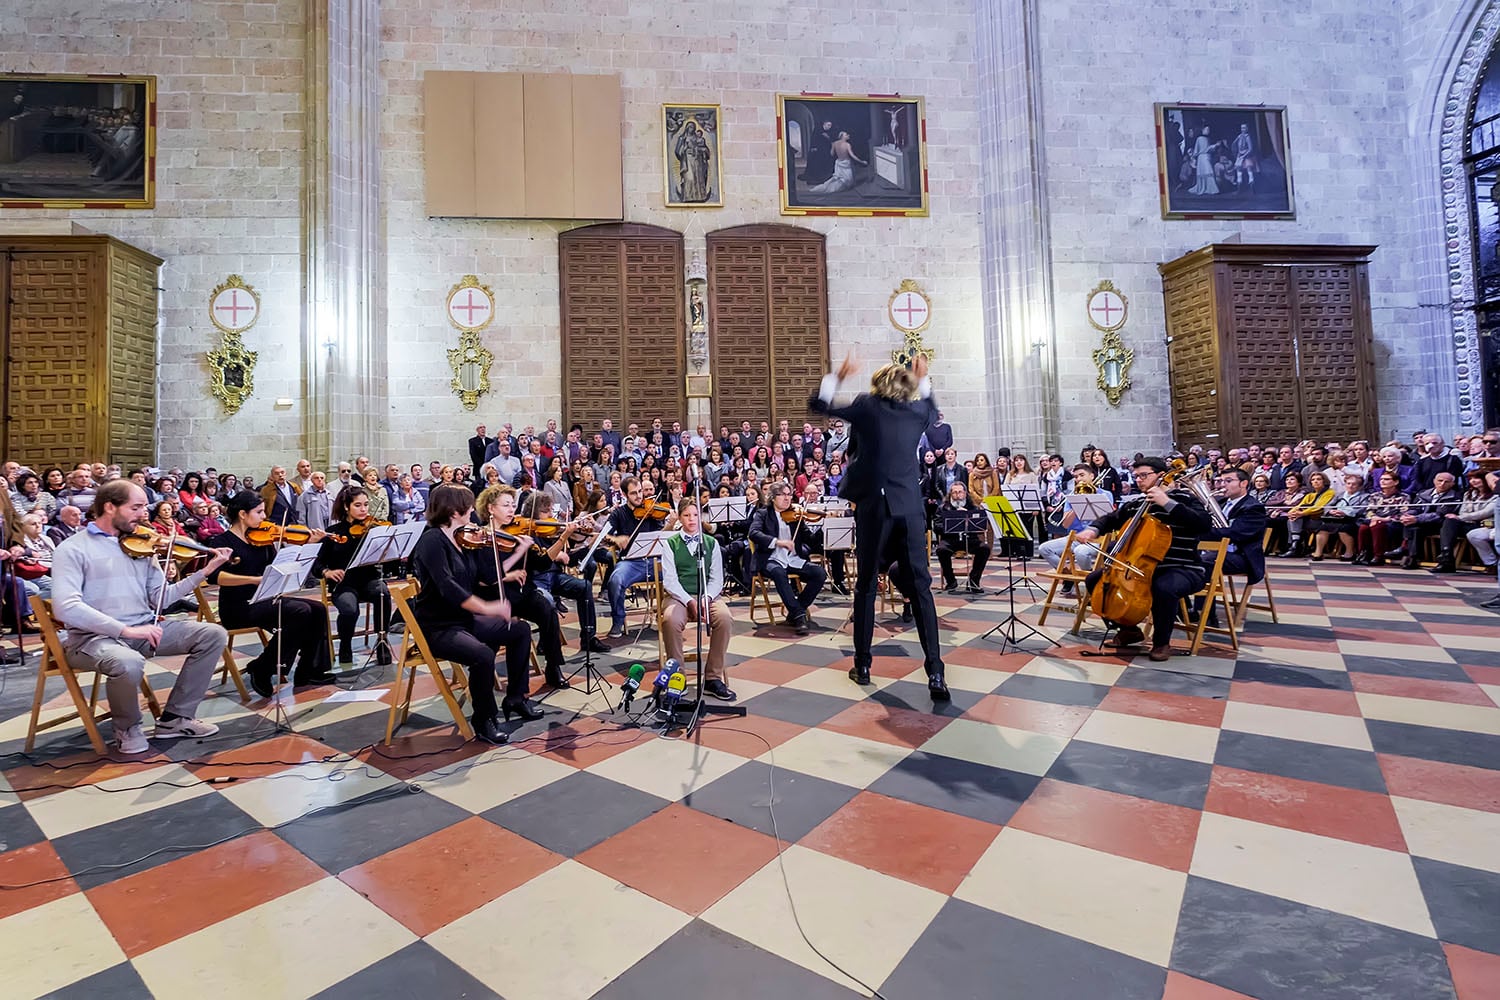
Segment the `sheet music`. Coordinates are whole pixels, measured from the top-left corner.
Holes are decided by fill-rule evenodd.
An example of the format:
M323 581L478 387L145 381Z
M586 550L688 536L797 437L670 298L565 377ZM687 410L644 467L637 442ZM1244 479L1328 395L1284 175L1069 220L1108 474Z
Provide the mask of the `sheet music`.
M994 529L996 538L1003 537L1032 540L1032 536L1008 497L1001 495L993 495L984 499L983 505Z
M260 583L251 599L251 603L272 599L303 589L303 582L308 576L318 553L318 546L284 546L264 572Z
M1106 492L1091 494L1071 494L1063 496L1063 502L1078 519L1086 524L1091 523L1114 509L1115 505L1112 495Z
M372 566L409 557L426 527L425 521L413 521L398 525L380 526L368 529L363 541L346 569L354 569L367 566Z
M707 501L704 508L704 519L709 523L717 524L742 522L750 516L749 500L745 497L728 497L726 498L712 498Z
M824 552L844 550L853 550L855 542L855 523L853 517L827 517L822 524L824 535Z
M628 560L657 557L663 554L666 539L675 533L671 531L659 531L657 532L642 532L637 535L629 550L622 558Z
M1044 509L1040 485L1036 484L1001 485L1001 494L1011 502L1015 512L1022 513L1042 513Z

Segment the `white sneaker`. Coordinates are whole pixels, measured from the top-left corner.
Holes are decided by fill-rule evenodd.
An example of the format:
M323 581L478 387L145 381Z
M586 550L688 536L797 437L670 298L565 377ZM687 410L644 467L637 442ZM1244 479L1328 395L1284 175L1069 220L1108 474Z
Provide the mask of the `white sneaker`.
M168 739L181 737L202 738L214 735L219 732L219 727L214 724L193 718L181 718L168 721L158 721L153 735L159 739Z
M142 725L138 723L125 729L118 734L118 748L121 753L129 755L137 755L148 752L150 747L144 733Z

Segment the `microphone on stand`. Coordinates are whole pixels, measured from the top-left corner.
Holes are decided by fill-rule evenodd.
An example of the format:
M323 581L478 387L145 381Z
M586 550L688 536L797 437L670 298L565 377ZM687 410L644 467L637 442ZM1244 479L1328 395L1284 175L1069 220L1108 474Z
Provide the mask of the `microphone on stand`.
M641 663L635 663L630 667L626 681L622 685L621 689L623 696L623 709L628 712L635 694L639 689L644 676L645 668Z
M663 698L662 707L667 713L675 710L685 691L686 683L685 677L680 669L671 675Z
M673 673L680 672L680 663L675 659L668 659L660 670L653 682L652 697L653 702L659 706L667 690L670 679Z

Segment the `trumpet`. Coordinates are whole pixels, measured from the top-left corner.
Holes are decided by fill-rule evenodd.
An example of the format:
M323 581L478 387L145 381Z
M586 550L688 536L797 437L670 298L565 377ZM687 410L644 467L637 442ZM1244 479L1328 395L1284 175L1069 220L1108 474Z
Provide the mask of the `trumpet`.
M1226 516L1204 474L1207 473L1211 477L1213 469L1209 466L1203 466L1199 469L1191 471L1178 476L1174 485L1185 486L1207 509L1213 523L1219 529L1227 528L1230 522Z

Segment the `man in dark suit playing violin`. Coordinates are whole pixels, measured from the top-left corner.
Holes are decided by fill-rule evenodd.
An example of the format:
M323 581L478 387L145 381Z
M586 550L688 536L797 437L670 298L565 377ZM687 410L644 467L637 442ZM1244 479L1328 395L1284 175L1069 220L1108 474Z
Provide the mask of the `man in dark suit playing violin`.
M1181 489L1168 491L1162 481L1169 465L1160 457L1142 457L1133 464L1133 473L1142 498L1121 505L1075 536L1075 544L1088 543L1131 522L1143 503L1149 505L1148 515L1165 523L1171 530L1171 545L1151 575L1150 586L1153 633L1149 658L1156 662L1167 661L1171 655L1170 640L1180 601L1203 587L1206 572L1196 550L1198 542L1213 524L1207 511L1191 491ZM1120 545L1115 552L1101 554L1085 584L1091 594L1106 571L1119 563ZM1113 643L1118 647L1136 645L1146 638L1137 624L1120 625Z
M800 634L807 634L809 627L807 608L816 598L827 578L823 568L807 561L811 551L808 539L799 523L788 524L781 516L792 508L792 489L785 482L771 484L767 491L769 501L752 516L748 535L754 546L757 573L772 579L788 615L787 622ZM789 574L797 574L801 584L800 591L790 583Z
M871 392L861 394L845 406L832 404L839 383L854 373L853 354L847 356L836 373L824 377L818 394L809 401L810 409L846 421L850 429L852 455L838 492L855 505L857 575L854 598L854 665L848 675L858 684L870 684L876 579L886 552L895 554L898 571L891 575L892 582L910 589L904 595L912 604L933 700L950 700L941 655L926 547L925 506L919 483L917 443L938 415L927 376L927 357L917 354L911 369L893 364L878 369L871 378Z

